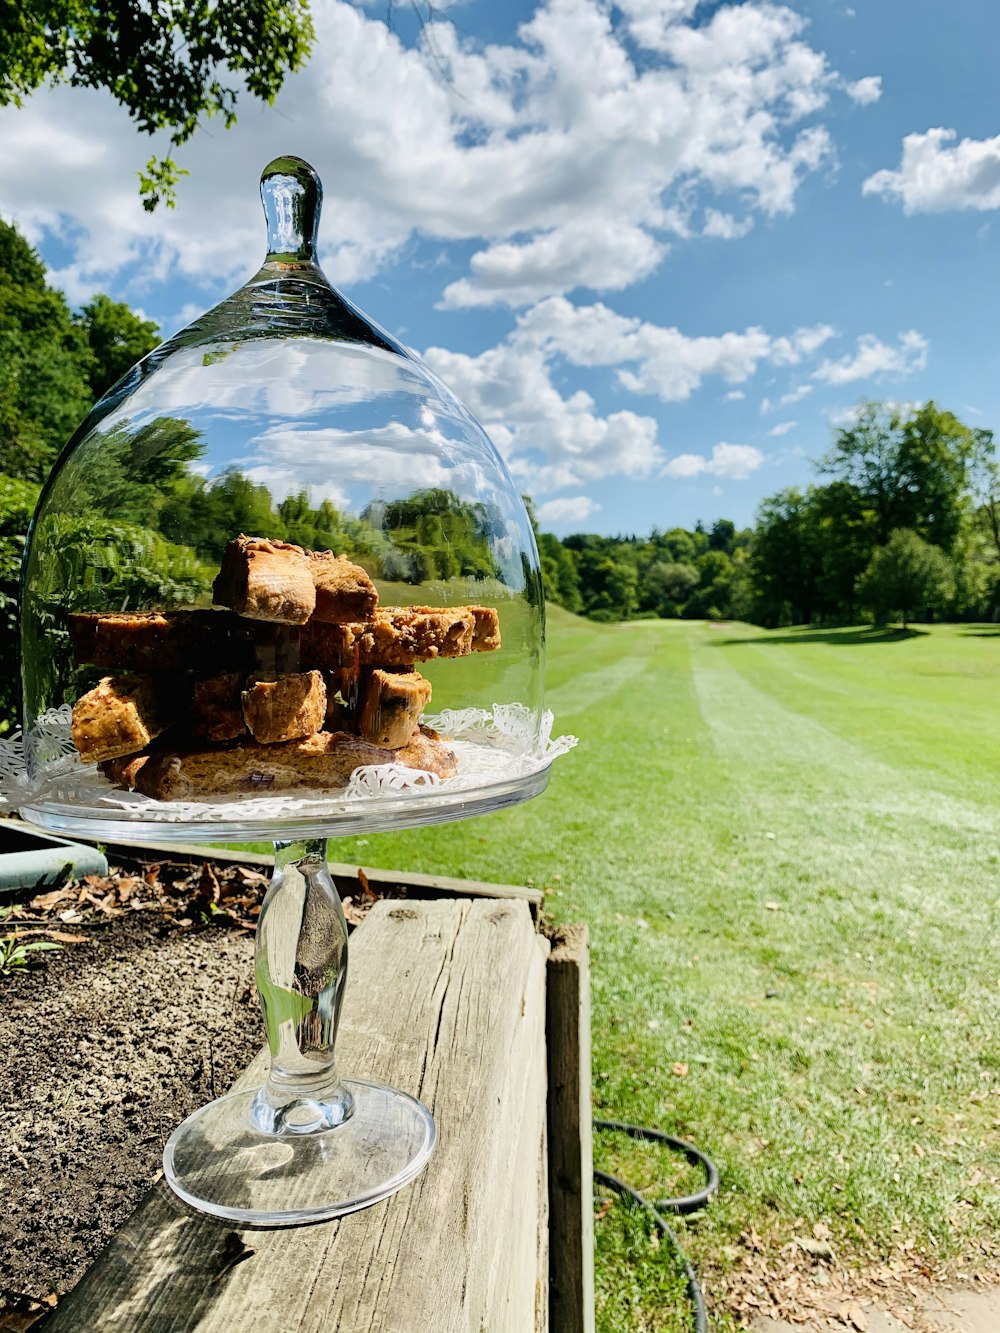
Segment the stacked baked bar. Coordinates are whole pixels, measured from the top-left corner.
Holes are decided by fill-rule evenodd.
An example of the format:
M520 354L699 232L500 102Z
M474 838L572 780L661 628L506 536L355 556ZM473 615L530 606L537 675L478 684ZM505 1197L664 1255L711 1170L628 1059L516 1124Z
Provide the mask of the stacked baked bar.
M379 607L377 592L365 570L343 556L309 551L282 541L240 535L228 544L212 595L218 609L70 615L70 635L77 661L110 672L73 707L72 740L84 761L98 763L111 782L158 799L197 799L203 796L343 786L358 766L393 763L450 777L457 771L454 753L419 720L431 697L431 684L414 668L427 660L495 650L501 645L497 611L487 607Z

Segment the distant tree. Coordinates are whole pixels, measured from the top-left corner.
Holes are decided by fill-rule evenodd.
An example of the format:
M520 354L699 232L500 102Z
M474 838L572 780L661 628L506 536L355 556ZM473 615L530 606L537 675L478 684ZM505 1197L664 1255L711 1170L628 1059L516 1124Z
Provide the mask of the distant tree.
M38 498L39 488L37 484L0 476L0 735L9 731L18 723L20 712L19 674L17 668L18 586L26 532Z
M700 582L699 570L691 563L659 560L653 563L647 571L644 582L644 589L646 602L661 618L675 618L680 616L689 597Z
M614 621L629 619L637 608L638 572L633 562L622 556L591 546L581 551L576 559L585 614L597 620Z
M0 27L0 105L18 104L46 82L108 90L145 134L169 129L171 151L189 139L203 118L220 113L227 128L235 122L237 99L243 90L270 104L288 72L301 67L309 53L314 35L306 0L230 0L216 4L190 4L183 0L162 0L153 6L141 0L113 0L105 4L88 4L78 0L47 0L43 3L13 4L6 3ZM171 205L180 171L170 155L151 159L139 182L145 208L152 210L161 201Z
M970 467L970 487L974 511L979 523L988 535L996 559L1000 562L1000 468L995 455L993 432L980 429L975 431L975 446Z
M858 595L863 605L870 607L879 623L883 623L895 613L900 616L904 629L918 611L931 612L945 604L954 593L954 575L950 561L940 549L926 542L911 530L897 529L891 534L887 544L876 551L858 583Z
M821 461L820 471L854 487L871 516L874 544L885 546L893 529L910 528L927 541L949 553L957 539L967 500L968 477L979 443L976 432L931 402L911 412L892 405L864 402L853 424L838 431L833 447Z
M734 564L723 550L709 549L697 558L695 565L698 576L698 587L690 594L684 609L685 618L721 619L728 615L734 576Z
M692 533L682 528L674 528L661 533L654 531L650 540L659 558L667 557L671 562L692 563L702 548Z
M735 546L736 534L735 524L731 521L726 519L719 519L713 525L708 535L708 545L711 550L723 552L727 555L732 555Z
M89 379L92 396L97 400L134 365L161 342L155 322L140 319L125 303L115 302L108 296L101 294L93 298L73 320L83 330L93 358L93 365Z
M32 481L43 481L58 453L91 405L90 377L93 371L93 360L84 331L74 323L63 295L47 286L43 262L13 226L0 220L0 473Z
M576 563L572 552L562 544L553 533L541 533L537 536L546 598L574 613L582 611L583 603Z
M857 610L856 583L867 566L876 547L870 510L866 507L863 496L851 483L837 480L823 487L808 488L806 522L812 525L812 537L818 553L818 568L816 576L816 611L824 619L849 623L855 619Z
M756 532L750 557L750 579L756 606L756 616L764 625L777 626L791 623L810 624L819 605L819 581L822 565L822 557L813 493L807 495L795 488L789 488L763 500L758 508Z

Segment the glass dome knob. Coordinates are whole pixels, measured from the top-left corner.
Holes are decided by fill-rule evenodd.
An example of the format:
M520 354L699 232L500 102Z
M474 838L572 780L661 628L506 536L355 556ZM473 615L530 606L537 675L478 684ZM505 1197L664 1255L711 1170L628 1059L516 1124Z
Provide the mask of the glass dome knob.
M261 193L268 230L268 252L266 262L284 265L315 265L317 234L322 201L322 185L317 172L309 163L296 156L286 155L274 159L265 167L261 177Z

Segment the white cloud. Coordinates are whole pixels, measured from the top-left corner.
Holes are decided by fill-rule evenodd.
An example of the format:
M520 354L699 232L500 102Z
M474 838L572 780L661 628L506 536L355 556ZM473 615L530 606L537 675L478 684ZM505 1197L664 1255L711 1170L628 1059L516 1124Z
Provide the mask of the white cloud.
M838 360L824 360L813 373L813 378L832 385L840 385L861 379L877 377L890 374L904 376L924 369L927 363L928 341L914 329L901 334L897 348L888 345L872 334L861 335L857 340L857 351L852 355L846 355Z
M679 20L690 17L696 9L700 0L619 0L618 7L626 17L629 31L639 45L649 50L661 51L666 49L670 28Z
M748 234L753 227L753 219L748 217L738 221L733 215L710 208L706 210L702 235L709 237L727 240L739 239Z
M813 392L813 385L803 384L787 392L774 400L766 396L762 399L759 410L763 415L782 407L794 405Z
M769 437L782 437L798 425L797 421L792 420L775 424L767 433Z
M724 401L729 402L745 400L746 395L743 390L735 389L727 392L724 396Z
M804 357L811 355L832 338L836 336L836 331L831 325L824 324L796 330L791 340L794 355L787 355L786 364L795 364Z
M783 365L797 364L834 333L828 326L797 330L791 337L773 337L755 326L742 331L691 337L674 328L620 315L602 303L578 307L564 297L550 297L519 318L517 337L522 343L535 345L550 353L555 350L575 365L587 367L615 366L620 385L631 392L654 395L665 401L685 401L708 376L718 376L731 383L741 383L753 375L762 361Z
M862 106L871 104L878 101L882 94L882 82L880 76L866 76L854 82L845 83L844 87L847 94L854 102Z
M745 480L764 463L764 454L753 446L721 443L714 446L710 457L696 454L681 454L671 459L660 474L675 479L688 479L704 474L711 475L729 480Z
M667 249L640 227L617 223L610 218L588 216L550 232L545 232L524 243L501 242L473 255L470 261L471 277L457 280L445 289L441 303L442 308L484 306L501 302L515 306L529 304L552 291L584 286L600 291L616 290L652 273Z
M863 181L863 193L901 200L905 214L967 209L988 210L1000 208L1000 135L985 140L964 139L955 145L956 131L933 127L926 132L907 135L904 139L901 163L898 170L881 170Z
M553 383L549 361L554 352L546 353L513 338L475 357L434 347L423 353L428 365L451 387L487 429L516 479L534 494L584 484L608 475L648 476L662 459L655 419L624 410L601 416L591 395L581 390L563 396Z
M626 409L602 416L591 393L580 388L564 393L556 384L557 371L609 369L625 391L650 395L669 402L688 399L711 376L736 384L750 379L762 364L781 366L804 364L835 334L830 325L798 328L790 335L774 336L759 328L691 337L676 329L621 315L602 302L578 306L565 297L550 297L518 316L514 331L502 342L476 356L433 346L424 353L426 361L482 421L519 483L536 494L567 487L585 486L604 476L648 477L664 463L655 419ZM724 478L743 478L764 458L753 446L718 444L709 461L690 454L671 461L665 476L693 475L707 469ZM804 396L811 385L788 396L795 400Z
M163 141L143 138L109 95L64 87L38 91L24 106L0 110L0 212L16 221L36 244L46 232L60 237L68 252L60 277L78 300L98 287L115 289L124 270L142 269L150 283L178 275L211 294L225 290L260 263L263 233L254 196L262 164L293 146L319 169L328 190L320 253L333 281L356 282L387 266L411 237L486 241L446 296L447 304L523 303L581 286L612 291L651 272L673 236L687 234L689 215L719 194L738 197L742 222L708 222L721 231L751 224L754 214L790 213L801 181L833 156L829 134L814 120L841 83L823 56L802 40L806 21L787 7L753 0L723 7L693 28L694 0L629 0L615 9L597 0L545 0L508 42L478 43L444 19L426 28L433 55L406 47L378 12L339 0L317 0L312 9L318 39L311 62L288 80L272 109L244 100L235 129L201 129L180 154L191 174L181 182L177 209L144 214L136 194L136 170Z
M559 525L583 521L602 508L600 504L586 496L577 496L553 499L540 505L536 511L539 522Z

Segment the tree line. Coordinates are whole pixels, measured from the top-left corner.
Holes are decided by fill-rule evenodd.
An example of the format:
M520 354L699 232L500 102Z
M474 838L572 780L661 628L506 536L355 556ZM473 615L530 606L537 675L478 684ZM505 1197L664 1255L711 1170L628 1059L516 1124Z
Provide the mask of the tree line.
M967 425L931 401L915 408L866 401L836 433L830 450L816 463L820 481L806 488L786 488L761 501L753 527L740 530L723 518L709 528L654 530L648 537L538 534L547 597L569 609L599 620L621 620L644 616L743 619L769 627L928 618L993 619L1000 604L1000 479L992 431Z

